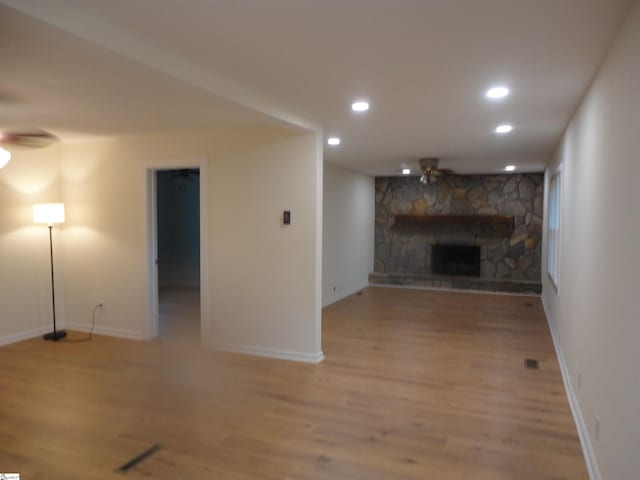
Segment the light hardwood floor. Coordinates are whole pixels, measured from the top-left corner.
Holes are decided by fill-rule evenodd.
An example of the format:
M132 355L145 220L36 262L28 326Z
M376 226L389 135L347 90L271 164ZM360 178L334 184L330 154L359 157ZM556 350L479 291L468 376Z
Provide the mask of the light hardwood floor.
M102 479L123 478L248 480L253 479L359 479L500 480L587 479L587 474L542 307L538 298L378 288L369 288L323 311L323 345L326 361L317 366L210 351L165 341L139 342L97 336L87 343L51 343L36 339L0 348L0 471L21 472L24 479ZM114 473L115 468L155 443L164 448L125 474ZM524 358L540 359L541 370L525 370Z

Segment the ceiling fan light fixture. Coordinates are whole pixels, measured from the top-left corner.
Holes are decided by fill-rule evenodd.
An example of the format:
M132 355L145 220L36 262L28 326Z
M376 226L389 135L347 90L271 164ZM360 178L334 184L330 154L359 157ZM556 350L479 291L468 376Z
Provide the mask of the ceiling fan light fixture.
M10 161L11 157L12 156L10 152L2 147L0 147L0 169L1 169Z
M420 182L426 185L437 184L439 181L440 177L437 175L432 174L428 173L425 172L420 178Z

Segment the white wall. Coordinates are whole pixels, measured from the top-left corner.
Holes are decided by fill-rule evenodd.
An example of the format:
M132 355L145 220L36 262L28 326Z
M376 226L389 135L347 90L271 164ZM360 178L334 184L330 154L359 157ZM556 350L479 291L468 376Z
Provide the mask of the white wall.
M313 361L321 360L319 287L317 277L320 243L318 237L321 194L317 193L322 158L317 149L317 135L294 133L283 128L252 128L124 137L109 140L86 142L65 147L62 162L63 189L68 219L65 227L67 315L68 324L87 326L93 304L104 302L98 326L104 332L145 339L150 335L148 318L147 209L146 170L157 162L171 164L171 159L208 158L204 181L208 191L208 233L206 266L208 311L205 318L208 344L218 348ZM281 226L281 212L286 209L292 210L292 226Z
M546 239L543 251L543 299L565 368L566 378L587 449L587 457L592 469L592 478L611 480L636 480L640 471L640 377L638 371L640 364L640 281L640 216L638 191L640 179L640 4L636 2L593 84L571 122L546 173L547 186L551 175L560 166L562 174L561 236L559 287L557 295L546 275ZM599 438L595 432L595 416L600 418ZM581 387L577 384L579 372L582 378Z
M374 179L369 176L353 172L328 163L324 163L323 212L323 262L322 299L323 307L333 303L359 290L368 285L368 274L373 271L374 251L374 228L375 202Z
M61 201L61 195L58 171L59 167L60 149L58 145L44 149L28 150L11 149L14 157L0 172L0 345L52 331L52 316L49 241L47 226L33 224L33 203ZM61 272L63 261L62 236L63 227L56 227L53 233L55 266L56 270L57 309L58 316L64 318L64 289Z

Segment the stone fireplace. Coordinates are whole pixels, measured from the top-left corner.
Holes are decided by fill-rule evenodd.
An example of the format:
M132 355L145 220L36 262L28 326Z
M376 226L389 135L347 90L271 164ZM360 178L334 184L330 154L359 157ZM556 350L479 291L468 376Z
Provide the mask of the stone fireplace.
M415 177L376 177L375 260L374 271L370 276L370 282L376 284L420 285L437 287L520 292L539 292L541 288L540 279L543 185L543 176L539 174L514 174L510 175L457 175L445 176L436 184L424 185Z

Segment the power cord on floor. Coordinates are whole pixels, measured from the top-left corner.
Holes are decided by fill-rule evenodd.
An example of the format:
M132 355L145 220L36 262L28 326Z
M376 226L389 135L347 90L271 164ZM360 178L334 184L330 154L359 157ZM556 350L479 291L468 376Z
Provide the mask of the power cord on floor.
M95 327L95 315L98 308L102 308L103 307L103 303L99 303L94 306L92 313L92 323L87 337L78 339L66 339L66 342L70 343L74 343L85 342L92 340L92 334Z

